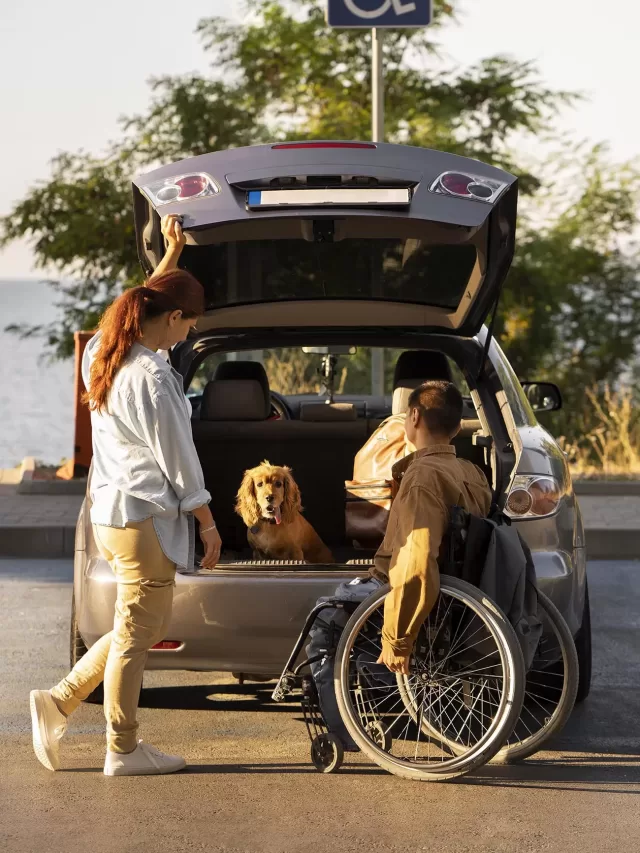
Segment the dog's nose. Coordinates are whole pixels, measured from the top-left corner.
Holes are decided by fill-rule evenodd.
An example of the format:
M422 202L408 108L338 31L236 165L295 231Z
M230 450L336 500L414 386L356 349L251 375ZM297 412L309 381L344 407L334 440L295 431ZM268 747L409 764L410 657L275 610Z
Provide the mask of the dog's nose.
M272 494L267 496L267 502L272 503L274 499L274 495Z

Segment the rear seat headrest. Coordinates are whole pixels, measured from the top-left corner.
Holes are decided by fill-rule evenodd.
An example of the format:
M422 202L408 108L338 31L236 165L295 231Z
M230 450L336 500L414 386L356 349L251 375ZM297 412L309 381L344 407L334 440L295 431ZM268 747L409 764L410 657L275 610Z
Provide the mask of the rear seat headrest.
M338 422L353 421L357 420L357 411L355 407L352 403L331 403L316 402L312 403L303 403L300 408L300 420L308 422Z
M217 368L213 378L215 380L253 380L259 382L263 388L266 399L270 399L270 390L269 381L264 367L261 362L244 360L242 361L230 361L222 362Z
M394 373L394 389L401 386L405 380L418 380L422 382L428 380L439 380L452 381L452 373L446 356L442 352L427 350L410 350L402 353L397 360Z
M200 421L260 421L268 419L271 413L270 396L265 394L264 388L260 382L254 379L214 379L205 385L200 411Z
M430 380L454 381L447 358L442 352L427 350L411 350L403 352L397 360L394 375L394 388L392 406L392 414L401 414L406 412L410 395L413 390L425 381Z

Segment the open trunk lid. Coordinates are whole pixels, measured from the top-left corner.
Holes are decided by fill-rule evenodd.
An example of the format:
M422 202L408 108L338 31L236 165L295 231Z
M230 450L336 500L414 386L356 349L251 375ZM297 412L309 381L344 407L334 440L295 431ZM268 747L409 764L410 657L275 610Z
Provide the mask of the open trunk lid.
M181 261L205 286L208 310L197 326L202 330L266 327L410 327L469 336L476 335L495 301L510 265L514 250L518 182L514 176L477 161L427 149L377 143L304 142L242 148L202 155L154 170L133 180L135 225L139 258L147 275L158 265L164 250L160 228L161 215L180 214L187 240Z

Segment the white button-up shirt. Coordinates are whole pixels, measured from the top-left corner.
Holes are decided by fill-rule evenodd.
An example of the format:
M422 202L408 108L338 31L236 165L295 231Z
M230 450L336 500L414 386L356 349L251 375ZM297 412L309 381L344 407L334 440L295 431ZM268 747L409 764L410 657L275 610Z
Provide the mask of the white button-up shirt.
M161 355L135 343L133 348L118 371L103 410L91 413L93 440L93 469L90 485L92 524L123 528L130 522L139 522L151 517L163 551L179 568L194 568L194 527L192 511L210 501L211 496L204 486L204 477L191 432L191 405L183 390L182 378ZM90 366L100 344L101 333L97 333L88 344L83 357L82 372L84 383L88 388Z

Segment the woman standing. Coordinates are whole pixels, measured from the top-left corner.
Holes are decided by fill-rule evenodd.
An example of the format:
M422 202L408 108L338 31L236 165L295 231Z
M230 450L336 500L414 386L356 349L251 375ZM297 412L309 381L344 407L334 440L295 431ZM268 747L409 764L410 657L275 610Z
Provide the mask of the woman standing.
M117 577L117 596L113 630L95 643L66 678L51 690L33 690L30 696L34 748L39 761L50 770L59 769L59 742L65 731L68 716L104 680L104 708L107 724L107 751L104 775L137 775L175 772L186 766L183 758L166 754L137 739L137 707L148 650L164 638L170 622L176 568L193 566L193 517L197 518L205 551L201 566L212 569L220 557L221 541L208 505L210 498L191 435L190 404L183 392L182 379L159 353L186 339L198 316L204 312L204 289L192 275L176 268L185 240L178 218L170 215L161 225L168 249L153 277L143 286L127 290L110 305L101 320L99 331L88 344L82 363L93 432L93 470L90 483L91 519L97 546Z

